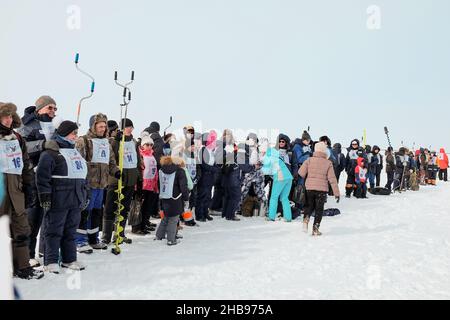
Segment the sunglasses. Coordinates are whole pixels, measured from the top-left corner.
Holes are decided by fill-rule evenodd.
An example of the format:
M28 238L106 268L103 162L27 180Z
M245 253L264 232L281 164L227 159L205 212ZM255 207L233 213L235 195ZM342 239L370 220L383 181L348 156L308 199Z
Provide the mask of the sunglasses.
M48 110L52 111L56 111L59 109L55 106L56 107L52 106L47 106Z
M285 144L287 142L283 140L280 140L279 143L281 143Z

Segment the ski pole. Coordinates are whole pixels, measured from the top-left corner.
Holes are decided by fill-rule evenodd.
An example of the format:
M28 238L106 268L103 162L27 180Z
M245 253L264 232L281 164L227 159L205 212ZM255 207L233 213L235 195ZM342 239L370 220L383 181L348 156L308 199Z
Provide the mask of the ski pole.
M83 101L88 99L92 97L95 89L95 79L89 74L80 68L78 64L79 60L79 53L76 53L75 60L75 66L77 70L91 79L91 81L90 94L87 96L81 98L78 104L77 109L77 118L76 122L78 126L80 126L79 119L81 110L81 106Z

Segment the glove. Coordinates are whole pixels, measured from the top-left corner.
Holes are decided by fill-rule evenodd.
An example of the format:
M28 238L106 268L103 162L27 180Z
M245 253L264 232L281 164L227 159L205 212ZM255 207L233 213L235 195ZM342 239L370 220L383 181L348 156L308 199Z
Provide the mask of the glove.
M39 194L39 196L40 206L46 211L50 210L51 208L51 194L49 193L45 193L43 194Z
M116 179L120 179L121 177L121 172L119 169L114 175L114 176Z
M189 201L184 201L184 212L188 212L189 210Z
M90 201L90 199L86 199L82 205L81 207L81 211L83 211L87 209L89 205Z
M122 139L123 133L122 131L118 131L115 138L116 141L121 141Z
M339 203L340 199L340 198L341 197L337 196L334 198L336 199L336 203Z

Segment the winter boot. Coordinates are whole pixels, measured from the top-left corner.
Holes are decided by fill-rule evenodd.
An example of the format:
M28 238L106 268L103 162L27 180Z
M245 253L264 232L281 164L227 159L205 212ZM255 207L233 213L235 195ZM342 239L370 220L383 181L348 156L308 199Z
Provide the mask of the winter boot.
M315 236L321 236L322 234L319 230L320 225L318 224L314 224L313 227L312 235Z
M27 280L36 279L42 279L40 278L44 277L44 272L39 270L37 270L31 267L27 267L27 268L19 270L16 270L15 274L14 275L19 278Z
M77 261L73 261L75 262L67 263L63 263L61 264L62 268L67 268L71 270L77 271L81 271L86 269L86 265L84 263Z
M177 240L173 241L167 241L167 245L171 246L176 245L180 242Z
M306 234L308 231L308 226L310 218L307 216L306 215L303 219L303 230Z
M50 264L44 267L44 271L47 272L55 274L59 274L60 272L60 266L58 264L54 263L52 264Z
M78 246L77 247L77 251L78 253L91 254L93 253L93 250L91 246L87 244L83 244Z
M111 241L113 231L114 227L114 220L105 220L103 221L102 236L102 242L105 244L109 244Z
M107 248L107 244L103 243L104 242L100 242L98 243L89 245L95 250L106 250Z

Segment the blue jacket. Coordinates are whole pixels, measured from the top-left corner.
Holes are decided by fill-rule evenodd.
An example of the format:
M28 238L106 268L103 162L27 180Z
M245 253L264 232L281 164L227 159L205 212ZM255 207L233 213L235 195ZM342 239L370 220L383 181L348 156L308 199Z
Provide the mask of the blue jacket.
M23 126L16 131L24 138L29 156L34 168L37 166L41 153L44 149L44 145L46 138L42 131L41 122L51 123L53 120L46 115L39 115L35 112L36 108L35 106L31 106L25 109L25 114L22 118L22 122Z
M290 180L294 179L290 171L284 162L281 160L279 152L274 148L269 148L266 154L263 159L263 165L262 172L266 175L272 176L274 181L278 181L278 173L280 169L283 176L283 181Z
M68 176L68 169L66 161L59 151L62 148L67 148L74 149L74 145L67 142L56 136L54 140L48 142L45 146L46 150L42 152L40 158L36 173L36 182L40 201L51 201L52 205L51 208L54 209L80 208L88 198L88 184L86 179L54 178L54 176Z
M296 176L298 175L298 171L301 166L308 158L312 156L313 152L311 145L304 145L300 139L296 139L292 152L292 171L295 177Z

